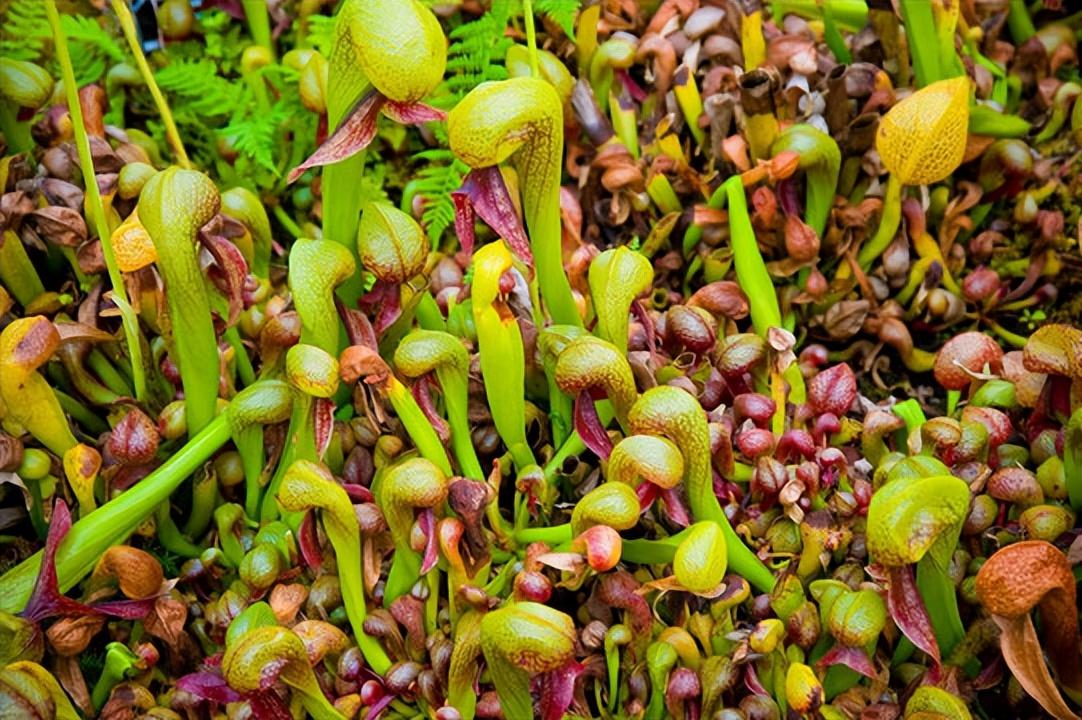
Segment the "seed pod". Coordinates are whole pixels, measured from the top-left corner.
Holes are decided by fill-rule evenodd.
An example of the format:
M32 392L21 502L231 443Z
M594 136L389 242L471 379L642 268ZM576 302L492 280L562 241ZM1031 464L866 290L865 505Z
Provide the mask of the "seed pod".
M799 263L807 263L813 260L818 256L820 248L820 239L813 228L794 215L787 215L784 231L784 240L786 251L791 259Z
M585 531L572 541L572 551L585 555L588 565L596 572L604 572L616 566L620 559L622 547L622 541L618 531L606 525L595 525Z
M992 337L977 331L971 331L956 336L947 341L940 349L936 356L934 371L935 378L941 385L949 390L961 390L967 388L973 379L970 373L979 373L984 371L985 365L993 374L1002 371L1003 351Z
M776 403L766 395L759 393L742 393L734 398L732 405L736 422L740 424L745 418L750 419L760 426L768 422L773 416L776 410Z
M725 573L727 562L725 538L719 526L712 521L704 521L695 524L689 529L687 537L678 546L673 561L673 572L680 585L692 592L703 593L712 591L719 585Z
M988 529L996 520L999 508L997 502L992 496L985 494L974 496L963 529L963 534L969 536L979 535Z
M40 66L30 62L3 57L0 61L0 83L2 94L12 101L17 107L36 110L46 103L52 95L54 87L52 75Z
M429 244L420 226L413 218L390 205L378 203L369 203L364 206L357 236L358 251L363 265L383 281L390 283L403 283L423 271L428 254Z
M1002 284L997 272L989 267L979 266L963 279L962 287L963 293L969 302L980 302L994 296L999 290Z
M933 82L894 105L880 121L875 143L883 165L905 185L925 185L940 181L950 175L962 161L965 152L969 110L969 80L965 77Z
M118 178L117 193L120 198L128 200L138 197L143 187L150 178L157 173L156 169L148 163L142 162L132 162L127 164L119 171Z
M1001 467L988 480L986 487L988 494L999 500L1027 507L1042 503L1044 499L1043 492L1034 474L1030 471L1022 467Z
M1037 505L1024 510L1019 519L1019 523L1029 538L1052 542L1074 526L1074 514L1062 506L1054 505Z
M791 710L803 714L813 714L822 706L824 699L824 691L812 668L802 663L790 663L786 674L785 687L786 699Z
M766 347L765 340L754 334L743 333L727 336L720 345L717 357L717 366L723 375L734 376L747 372L764 358L766 353Z
M150 418L138 408L132 408L125 415L109 435L106 448L110 456L121 463L136 465L150 462L156 454L160 439L158 429Z
M705 353L711 350L715 345L717 332L716 323L712 316L704 309L682 305L675 305L668 310L665 315L665 338L673 347L682 347L694 353Z
M749 647L756 653L768 654L774 651L785 634L785 624L777 618L770 618L758 622L751 632L748 639Z
M810 650L818 641L821 631L821 625L819 613L814 603L810 601L804 601L799 606L789 617L786 622L787 638L805 651Z
M881 596L873 590L862 589L857 591L845 593L838 597L831 606L828 615L828 624L832 635L842 644L852 647L862 647L874 641L882 631L885 625L887 614L886 606Z
M1036 476L1038 482L1046 498L1057 500L1066 500L1068 496L1066 481L1066 475L1063 461L1054 454L1038 466Z
M238 570L241 580L256 592L261 593L274 584L281 570L282 559L278 550L269 544L259 544L245 555Z
M831 413L840 418L846 414L856 398L857 390L855 375L847 363L842 363L819 372L808 384L808 402L817 414Z
M917 720L923 718L942 718L946 720L968 720L971 715L964 701L956 695L941 688L930 685L922 685L914 691L905 707L905 718Z

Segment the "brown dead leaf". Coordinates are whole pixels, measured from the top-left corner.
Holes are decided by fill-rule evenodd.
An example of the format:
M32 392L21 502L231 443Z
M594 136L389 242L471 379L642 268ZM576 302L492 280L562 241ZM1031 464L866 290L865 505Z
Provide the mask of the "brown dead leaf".
M307 598L308 592L305 586L297 583L290 584L277 584L272 589L268 601L279 624L289 626L294 620L300 608Z
M88 688L77 659L73 657L59 657L57 661L54 672L57 679L69 697L86 717L94 717L94 709Z
M164 641L172 648L176 647L187 617L187 605L168 596L162 596L157 599L151 612L144 622L145 629L151 635Z

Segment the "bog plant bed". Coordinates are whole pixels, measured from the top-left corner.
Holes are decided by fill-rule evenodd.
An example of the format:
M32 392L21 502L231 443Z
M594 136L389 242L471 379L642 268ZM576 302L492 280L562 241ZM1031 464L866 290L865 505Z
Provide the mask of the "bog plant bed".
M0 718L514 720L683 720L1075 718L1082 714L1082 668L1076 587L1082 553L1082 141L1081 12L1058 0L0 0Z

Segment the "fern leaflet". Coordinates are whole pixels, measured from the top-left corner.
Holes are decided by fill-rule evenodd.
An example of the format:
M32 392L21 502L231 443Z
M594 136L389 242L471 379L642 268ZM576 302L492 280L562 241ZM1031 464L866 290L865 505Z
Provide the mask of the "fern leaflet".
M581 0L534 0L534 9L559 25L571 40L575 41L574 28L575 17L581 5Z
M414 183L415 190L423 199L423 210L422 223L433 243L438 243L444 231L453 224L455 212L454 204L450 194L461 186L464 175L468 172L469 168L455 157L450 150L441 148L423 151L414 155L415 159L424 161L424 165L418 170Z
M44 51L47 40L51 35L44 4L38 0L14 0L3 15L3 31L0 35L0 56L14 60L35 61L39 59Z
M68 39L71 56L78 84L83 85L96 82L104 75L107 64L123 62L126 56L117 39L94 18L83 15L64 15L61 19L62 28Z
M214 63L208 60L183 60L172 62L155 73L155 77L160 87L165 91L179 97L182 106L200 116L211 117L229 114L237 105L239 93L233 84L220 76Z

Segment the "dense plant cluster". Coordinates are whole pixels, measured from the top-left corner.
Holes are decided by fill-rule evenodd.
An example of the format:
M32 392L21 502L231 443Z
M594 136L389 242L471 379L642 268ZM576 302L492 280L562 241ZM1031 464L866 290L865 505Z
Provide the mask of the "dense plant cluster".
M1082 673L1076 583L1082 503L1082 93L1078 49L1082 15L1058 0L446 0L157 0L155 39L124 0L0 0L0 716L5 718L542 719L1075 718L1082 702Z

